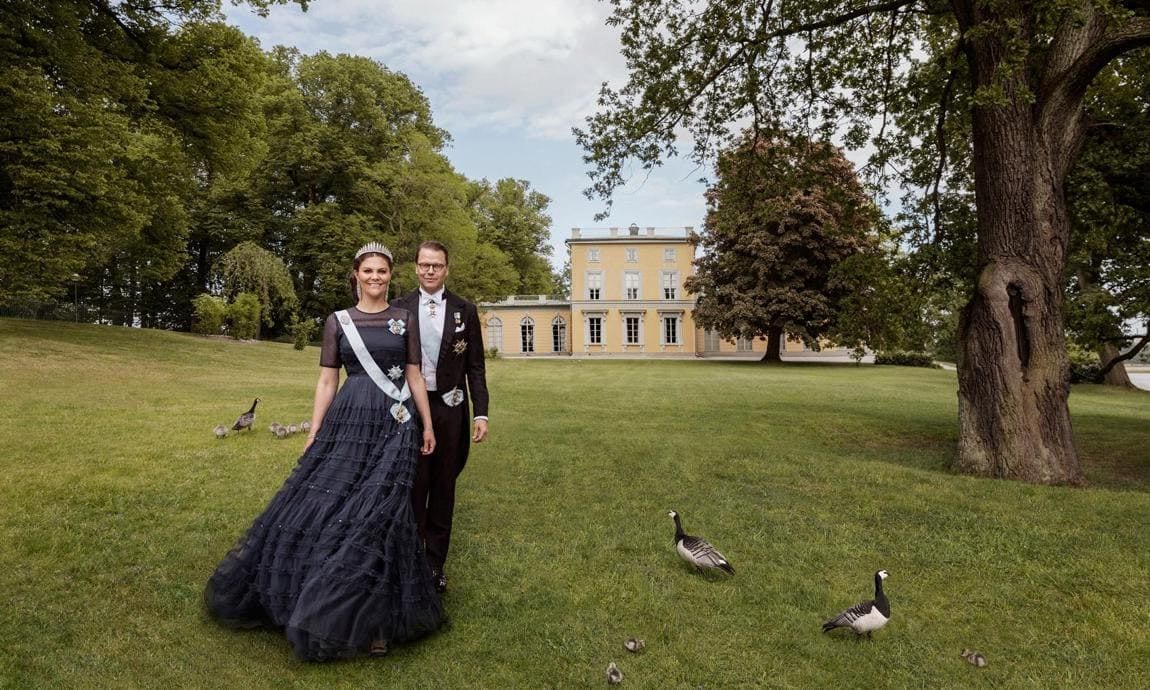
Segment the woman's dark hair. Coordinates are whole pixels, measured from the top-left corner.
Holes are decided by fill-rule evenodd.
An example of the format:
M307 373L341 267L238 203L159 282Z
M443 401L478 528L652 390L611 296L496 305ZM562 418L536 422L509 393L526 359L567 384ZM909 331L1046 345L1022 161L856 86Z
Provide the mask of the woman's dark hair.
M354 259L352 271L349 275L349 285L352 298L358 301L359 297L357 290L358 286L358 282L356 278L356 272L365 259L371 257L379 257L385 260L390 272L393 267L391 258L385 254L376 252L365 253Z

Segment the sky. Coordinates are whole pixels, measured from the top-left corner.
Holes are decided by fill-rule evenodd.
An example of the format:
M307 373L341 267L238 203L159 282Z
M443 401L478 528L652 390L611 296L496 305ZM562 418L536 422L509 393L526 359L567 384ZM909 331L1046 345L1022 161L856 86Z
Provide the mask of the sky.
M705 212L703 185L696 180L708 172L685 160L672 160L648 174L636 165L630 182L616 193L610 217L596 222L593 216L607 208L602 200L588 200L581 192L589 185L588 168L570 130L594 112L597 93L604 80L617 88L625 83L627 72L619 50L617 30L604 24L611 5L593 0L313 0L305 13L297 5L273 6L268 17L259 17L246 6L225 6L229 22L259 40L265 51L277 45L294 46L307 55L323 51L370 57L394 71L405 73L428 96L436 124L450 133L453 139L444 152L458 171L471 179L522 178L550 198L552 263L558 270L566 259L565 241L573 228L605 228L615 226L700 227Z

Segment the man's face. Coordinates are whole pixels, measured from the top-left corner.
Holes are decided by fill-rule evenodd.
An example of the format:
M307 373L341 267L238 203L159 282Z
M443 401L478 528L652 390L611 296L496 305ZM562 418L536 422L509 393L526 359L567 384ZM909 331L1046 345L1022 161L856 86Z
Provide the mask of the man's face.
M445 255L442 251L425 248L419 250L416 265L417 276L421 287L426 293L434 294L442 288L449 272Z

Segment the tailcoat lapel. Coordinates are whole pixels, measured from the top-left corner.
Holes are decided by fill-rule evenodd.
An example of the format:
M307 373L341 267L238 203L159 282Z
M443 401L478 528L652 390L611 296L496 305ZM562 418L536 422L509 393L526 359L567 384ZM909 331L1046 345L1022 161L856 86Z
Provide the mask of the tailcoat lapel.
M444 303L445 311L444 315L443 332L437 364L437 371L444 371L444 367L449 363L457 336L467 338L467 333L458 333L455 314L459 314L462 320L462 302L450 291L444 290Z

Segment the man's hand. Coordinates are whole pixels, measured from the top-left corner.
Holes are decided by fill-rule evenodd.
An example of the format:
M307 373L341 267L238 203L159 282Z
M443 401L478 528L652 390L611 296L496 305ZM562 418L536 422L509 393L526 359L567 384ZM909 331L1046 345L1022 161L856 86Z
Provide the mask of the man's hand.
M481 420L483 419L474 421L474 430L472 440L476 443L480 443L487 437L488 431L488 424L487 420Z

